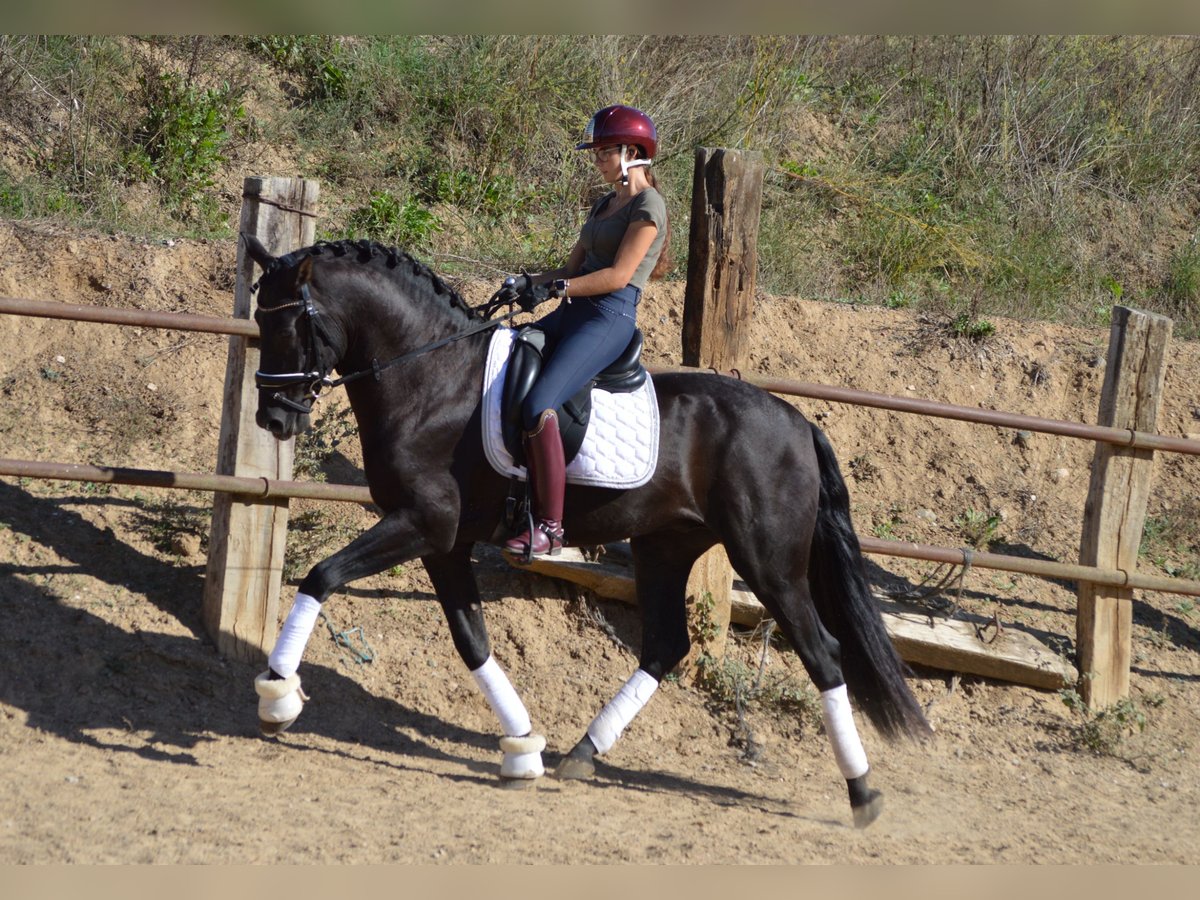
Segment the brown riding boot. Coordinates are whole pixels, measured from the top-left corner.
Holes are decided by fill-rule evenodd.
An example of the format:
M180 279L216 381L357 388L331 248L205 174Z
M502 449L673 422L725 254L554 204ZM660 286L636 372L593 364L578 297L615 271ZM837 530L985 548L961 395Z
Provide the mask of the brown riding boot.
M562 522L565 487L565 467L564 452L556 414L552 409L542 413L534 430L525 434L524 439L527 462L527 472L533 495L534 527L532 533L527 529L504 545L507 551L528 557L560 554L564 541Z

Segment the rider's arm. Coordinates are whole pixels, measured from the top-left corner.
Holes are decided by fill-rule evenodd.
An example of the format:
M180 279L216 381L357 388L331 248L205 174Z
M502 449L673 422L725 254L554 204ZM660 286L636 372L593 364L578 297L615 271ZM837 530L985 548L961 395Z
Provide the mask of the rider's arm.
M530 279L533 284L544 284L559 279L570 279L577 275L582 267L585 257L585 250L581 242L577 241L563 266L552 270L530 275Z
M611 266L574 278L567 274L558 275L546 273L535 277L535 283L541 283L558 278L570 278L568 296L598 296L622 289L627 286L635 271L646 255L657 234L657 227L653 222L641 220L630 223L627 229ZM578 251L580 256L575 272L582 263L582 247L577 243L566 268L570 268Z

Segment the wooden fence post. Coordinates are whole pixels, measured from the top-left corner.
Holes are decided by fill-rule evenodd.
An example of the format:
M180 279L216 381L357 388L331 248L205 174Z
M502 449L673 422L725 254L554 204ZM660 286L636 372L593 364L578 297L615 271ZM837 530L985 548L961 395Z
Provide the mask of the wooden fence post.
M1080 563L1133 573L1136 567L1152 476L1153 451L1097 443L1083 521ZM1107 361L1097 424L1155 433L1172 322L1167 317L1114 306ZM1128 695L1131 656L1132 590L1081 582L1078 590L1077 645L1082 697L1091 708L1101 709Z
M761 154L741 150L698 148L695 157L687 278L682 335L682 364L726 370L742 366L755 290L758 236L764 167ZM693 676L698 655L702 650L720 658L724 652L730 617L733 572L723 546L718 543L694 564L687 590L689 623L693 636L693 649L678 668L685 677ZM696 639L703 630L708 636L702 647Z
M250 502L224 493L215 493L202 611L204 623L220 654L252 662L262 661L273 645L276 634L288 512L287 498ZM291 478L294 441L278 441L255 424L257 397L253 374L258 367L258 342L242 336L230 336L217 464L217 474L282 479ZM296 178L253 178L245 179L239 232L255 235L272 254L279 255L315 242L315 208L319 190L318 182ZM239 240L233 315L250 319L253 303L250 288L256 277L255 264Z

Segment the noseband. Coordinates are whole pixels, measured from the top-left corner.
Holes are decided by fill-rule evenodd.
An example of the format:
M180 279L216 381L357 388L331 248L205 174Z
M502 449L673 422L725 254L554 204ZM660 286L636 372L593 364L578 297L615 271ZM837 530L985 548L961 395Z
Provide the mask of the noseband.
M327 347L332 346L330 335L310 295L309 285L305 283L300 286L300 299L273 307L258 307L259 311L267 314L302 306L304 315L308 322L308 359L316 366L308 371L277 373L255 372L256 387L260 390L277 389L271 396L272 401L293 411L305 415L311 414L313 405L319 400L324 389L336 386L347 379L330 380L329 371L321 361L321 344ZM293 400L284 395L280 390L300 385L306 388L306 396L300 401Z

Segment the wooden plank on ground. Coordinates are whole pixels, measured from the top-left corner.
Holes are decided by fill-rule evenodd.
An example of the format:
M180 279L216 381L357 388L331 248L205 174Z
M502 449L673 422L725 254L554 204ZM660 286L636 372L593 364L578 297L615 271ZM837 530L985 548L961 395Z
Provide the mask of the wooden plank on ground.
M877 594L886 628L900 657L910 663L1048 689L1057 689L1076 683L1076 669L1030 634L1010 626L999 632L982 617L946 619L908 610L900 604ZM603 597L632 604L636 602L632 572L627 565L607 559L588 561L577 548L565 548L561 557L537 559L519 567L579 584ZM769 617L759 601L741 582L735 581L730 598L731 622L751 628Z
M1036 637L1011 625L997 629L994 623L980 617L947 619L912 610L877 595L887 630L900 657L910 663L1052 690L1074 685L1078 674L1074 666L1040 642Z

